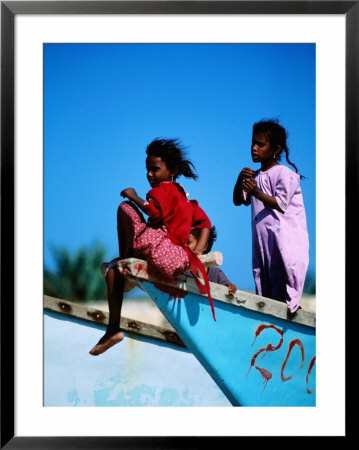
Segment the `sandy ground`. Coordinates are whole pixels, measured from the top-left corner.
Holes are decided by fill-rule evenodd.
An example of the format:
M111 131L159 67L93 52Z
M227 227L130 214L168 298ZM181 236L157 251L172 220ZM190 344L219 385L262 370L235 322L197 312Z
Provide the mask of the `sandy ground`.
M131 297L130 293L125 296L122 309L122 316L125 317L153 324L159 326L172 328L171 326L154 302L148 297ZM311 312L315 312L315 296L303 296L300 303L303 309ZM100 300L96 301L90 302L87 305L101 310L108 311L107 300Z
M315 300L316 300L315 296L303 296L301 300L300 304L304 310L315 313L316 311L316 305Z

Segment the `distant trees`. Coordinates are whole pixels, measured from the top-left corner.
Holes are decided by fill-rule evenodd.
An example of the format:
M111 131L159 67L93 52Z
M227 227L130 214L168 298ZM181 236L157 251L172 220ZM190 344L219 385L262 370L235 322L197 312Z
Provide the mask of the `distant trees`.
M82 247L72 253L65 247L59 248L55 246L50 247L55 263L55 269L51 270L46 267L44 269L44 294L55 297L70 300L85 301L83 300L107 299L106 284L104 278L100 271L101 263L105 261L105 256L106 252L102 244L97 242L91 247Z

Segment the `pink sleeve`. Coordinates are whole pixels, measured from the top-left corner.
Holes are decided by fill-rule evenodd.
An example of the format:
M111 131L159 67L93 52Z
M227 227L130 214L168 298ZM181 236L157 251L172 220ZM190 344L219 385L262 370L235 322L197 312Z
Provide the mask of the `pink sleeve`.
M152 189L147 193L146 198L147 201L144 204L143 209L146 214L150 217L153 222L158 222L165 218L169 214L170 210L170 199L164 188L163 190L160 185Z
M291 171L290 173L285 173L282 171L276 181L275 192L274 196L277 201L279 207L285 212L287 208L299 185L299 175Z
M206 214L200 206L196 200L190 200L191 203L193 207L192 226L192 228L208 228L212 229L212 225L210 220Z

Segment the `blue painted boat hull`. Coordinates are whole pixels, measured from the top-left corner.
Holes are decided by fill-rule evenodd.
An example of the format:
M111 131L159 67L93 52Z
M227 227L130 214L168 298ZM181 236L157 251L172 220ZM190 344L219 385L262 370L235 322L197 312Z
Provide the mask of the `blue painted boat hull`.
M157 285L140 277L137 280L154 301L186 345L200 362L234 406L315 406L315 327L306 325L218 300L213 298L216 316L216 321L214 321L207 298L199 293L186 291L184 298L176 298L165 292Z

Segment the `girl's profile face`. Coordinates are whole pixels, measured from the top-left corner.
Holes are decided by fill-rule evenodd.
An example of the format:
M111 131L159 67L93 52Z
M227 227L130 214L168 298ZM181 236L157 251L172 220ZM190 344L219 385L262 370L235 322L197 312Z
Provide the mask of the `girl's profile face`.
M155 187L160 183L164 181L170 181L174 175L168 168L165 162L159 157L153 155L147 156L146 162L147 178L151 187Z
M276 150L271 148L271 144L269 139L267 135L260 133L255 133L252 138L251 153L253 162L262 162L260 163L271 161L274 159L274 154L280 150L280 148Z

